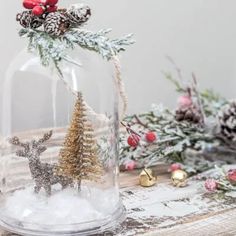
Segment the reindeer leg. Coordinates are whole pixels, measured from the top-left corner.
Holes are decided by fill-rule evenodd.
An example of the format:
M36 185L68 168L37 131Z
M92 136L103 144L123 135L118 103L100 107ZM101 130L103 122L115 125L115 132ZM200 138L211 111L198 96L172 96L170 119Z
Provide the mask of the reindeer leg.
M68 184L64 182L61 183L62 189L62 190L66 189L68 186Z
M51 186L52 185L48 184L44 186L44 188L46 192L47 196L51 196Z
M76 187L74 186L74 182L72 180L68 180L68 185L72 188Z
M80 179L77 183L78 192L81 192L81 181Z
M63 177L60 179L60 183L62 187L62 190L66 189L69 185L69 184L68 180Z
M34 188L34 193L38 194L42 186L39 184L37 182Z
M64 179L63 185L64 183L64 188L69 187L74 188L74 182L70 179Z

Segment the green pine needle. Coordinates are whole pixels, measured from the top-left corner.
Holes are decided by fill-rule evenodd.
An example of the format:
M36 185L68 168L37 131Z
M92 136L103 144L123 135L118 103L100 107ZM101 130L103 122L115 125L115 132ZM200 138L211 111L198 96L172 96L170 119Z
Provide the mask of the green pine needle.
M69 57L68 53L73 50L78 46L88 50L93 51L101 55L105 59L110 60L113 56L117 55L121 52L126 50L126 47L134 43L134 41L131 34L126 36L119 39L110 39L107 35L111 30L102 30L96 33L89 31L72 29L67 32L61 37L52 37L43 31L31 29L27 28L28 29L21 29L19 32L20 37L24 37L29 39L28 46L29 51L34 53L39 56L42 65L46 67L53 66L55 67L58 73L62 76L61 66L61 62L65 61L79 66L79 64L71 58Z

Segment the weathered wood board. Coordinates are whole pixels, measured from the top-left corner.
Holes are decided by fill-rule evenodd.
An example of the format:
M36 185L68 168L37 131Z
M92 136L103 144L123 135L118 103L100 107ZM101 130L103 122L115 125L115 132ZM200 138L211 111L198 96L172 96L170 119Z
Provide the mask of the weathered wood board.
M158 174L158 184L150 188L143 188L138 185L138 175L139 171L128 172L120 174L121 188L121 192L124 204L127 210L127 220L113 232L104 234L105 235L130 236L139 235L169 235L167 236L176 235L187 236L192 235L196 236L217 235L236 235L236 198L230 197L222 199L206 194L202 186L202 182L192 180L187 187L179 189L172 187L169 179L169 175L166 171L166 166L160 166L155 169ZM13 235L3 231L1 235Z

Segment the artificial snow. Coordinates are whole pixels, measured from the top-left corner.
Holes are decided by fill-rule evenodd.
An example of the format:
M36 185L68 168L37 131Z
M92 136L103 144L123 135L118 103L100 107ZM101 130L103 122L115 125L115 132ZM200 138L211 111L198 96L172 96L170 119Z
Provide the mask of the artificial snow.
M12 195L7 197L3 205L0 209L2 215L15 219L23 224L25 223L50 226L64 224L62 225L78 224L91 221L102 220L114 212L119 201L117 191L116 189L102 190L95 188L83 188L80 194L76 189L70 188L60 191L56 191L48 198L43 191L36 195L33 191L33 186L21 190L15 191Z

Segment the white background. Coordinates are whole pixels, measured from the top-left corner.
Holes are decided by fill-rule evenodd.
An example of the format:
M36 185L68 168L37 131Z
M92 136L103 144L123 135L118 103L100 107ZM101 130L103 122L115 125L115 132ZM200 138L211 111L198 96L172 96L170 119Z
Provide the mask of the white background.
M164 79L162 71L174 71L172 66L166 58L167 55L171 56L181 68L186 79L190 78L192 70L199 79L201 88L213 88L229 98L235 97L236 77L236 0L180 0L176 1L172 0L121 0L117 1L111 0L83 0L91 6L93 12L93 16L86 28L93 30L98 30L102 28L113 28L112 36L117 37L132 32L137 42L134 46L130 47L127 52L122 54L123 73L126 86L129 97L129 113L145 111L150 107L151 103L157 103L161 102L173 107L176 101L176 96L172 85ZM22 0L9 0L1 4L0 23L0 88L2 88L2 83L6 69L10 62L27 43L18 37L17 30L19 27L15 20L16 13L22 10L21 5ZM66 6L77 1L61 0L61 4Z

